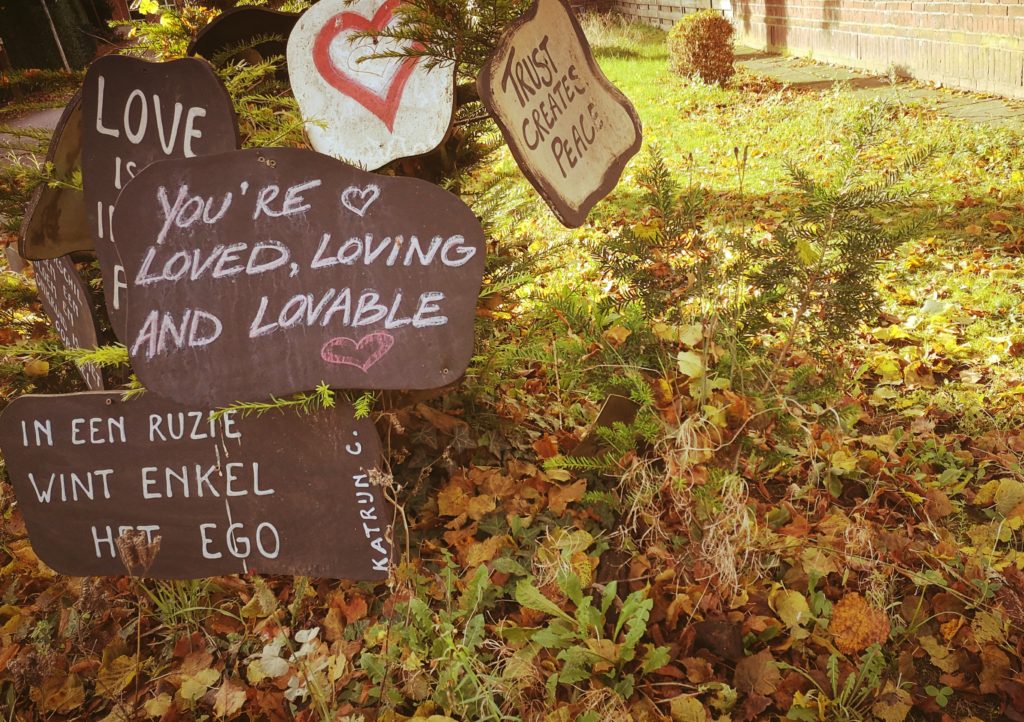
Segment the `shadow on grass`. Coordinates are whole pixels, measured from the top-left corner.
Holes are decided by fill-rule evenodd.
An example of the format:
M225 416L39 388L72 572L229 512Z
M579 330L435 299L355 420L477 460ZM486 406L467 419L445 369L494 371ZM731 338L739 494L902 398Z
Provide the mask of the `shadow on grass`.
M613 45L598 47L593 49L594 55L599 58L639 60L648 57L644 54L639 52L635 49L619 45Z

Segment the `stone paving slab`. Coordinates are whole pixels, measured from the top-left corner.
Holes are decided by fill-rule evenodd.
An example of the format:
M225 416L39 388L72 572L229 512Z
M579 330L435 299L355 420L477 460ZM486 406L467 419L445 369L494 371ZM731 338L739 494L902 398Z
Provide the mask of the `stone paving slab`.
M63 112L64 107L58 107L29 112L24 115L1 122L0 126L6 126L12 128L44 128L52 131L56 126ZM33 145L33 141L18 136L0 132L0 163L9 161L7 150L15 152L29 148Z
M1024 130L1024 103L1001 98L939 88L912 81L900 80L845 67L816 63L808 59L789 57L744 46L736 46L737 65L756 75L767 76L795 89L811 91L825 91L843 82L855 93L869 93L873 97L884 97L930 105L944 115L973 123Z

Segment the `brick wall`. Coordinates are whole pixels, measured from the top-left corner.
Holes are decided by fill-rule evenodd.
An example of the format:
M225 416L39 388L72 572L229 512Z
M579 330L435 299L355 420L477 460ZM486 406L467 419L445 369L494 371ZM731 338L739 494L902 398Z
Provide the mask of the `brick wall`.
M601 4L621 14L643 21L648 24L668 29L683 14L711 8L726 12L730 12L730 0L612 0Z
M818 59L843 63L881 72L894 68L913 77L970 89L1024 97L1024 0L980 0L976 2L929 0L732 0L732 14L741 42L808 55Z
M699 7L715 7L734 20L740 43L790 52L884 73L892 68L915 78L965 88L1024 98L1024 0L774 0L612 0L612 8L655 25L668 26L674 19Z

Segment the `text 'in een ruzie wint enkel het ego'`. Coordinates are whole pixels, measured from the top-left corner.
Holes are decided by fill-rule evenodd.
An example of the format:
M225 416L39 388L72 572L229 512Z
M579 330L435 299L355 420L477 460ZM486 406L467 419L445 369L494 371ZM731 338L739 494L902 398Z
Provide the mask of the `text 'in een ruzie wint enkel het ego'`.
M391 511L374 479L383 464L375 427L344 405L306 415L278 413L243 418L230 410L211 421L209 409L303 391L323 383L342 389L429 389L451 384L465 371L472 353L475 310L484 268L485 244L480 222L459 198L423 180L370 173L318 153L293 148L238 149L238 133L228 93L204 60L157 63L108 55L89 68L82 93L82 160L85 210L104 280L104 293L115 333L127 345L133 369L148 391L140 399L105 393L22 397L0 417L0 440L34 546L42 559L66 574L117 574L116 538L136 529L162 546L147 575L177 578L249 571L376 579L386 575L391 553L386 531ZM639 145L639 125L631 106L600 74L572 13L558 0L540 0L505 35L479 84L521 167L564 223L578 225L596 201L614 187L623 166ZM297 21L288 48L292 85L312 66L323 94L343 94L369 133L401 135L425 98L416 78L441 78L453 68L389 60L371 80L359 74L374 63L357 31L394 23L394 3L366 0L353 6L325 0ZM451 97L435 93L436 116L451 123ZM315 145L330 148L328 136L311 135Z

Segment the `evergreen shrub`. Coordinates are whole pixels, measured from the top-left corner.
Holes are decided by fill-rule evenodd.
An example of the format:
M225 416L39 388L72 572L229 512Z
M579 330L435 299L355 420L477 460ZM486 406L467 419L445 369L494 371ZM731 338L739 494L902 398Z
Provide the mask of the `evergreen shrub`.
M670 66L674 72L687 77L699 76L704 82L722 85L734 75L733 24L716 11L709 9L686 15L671 28L668 37L668 50Z

